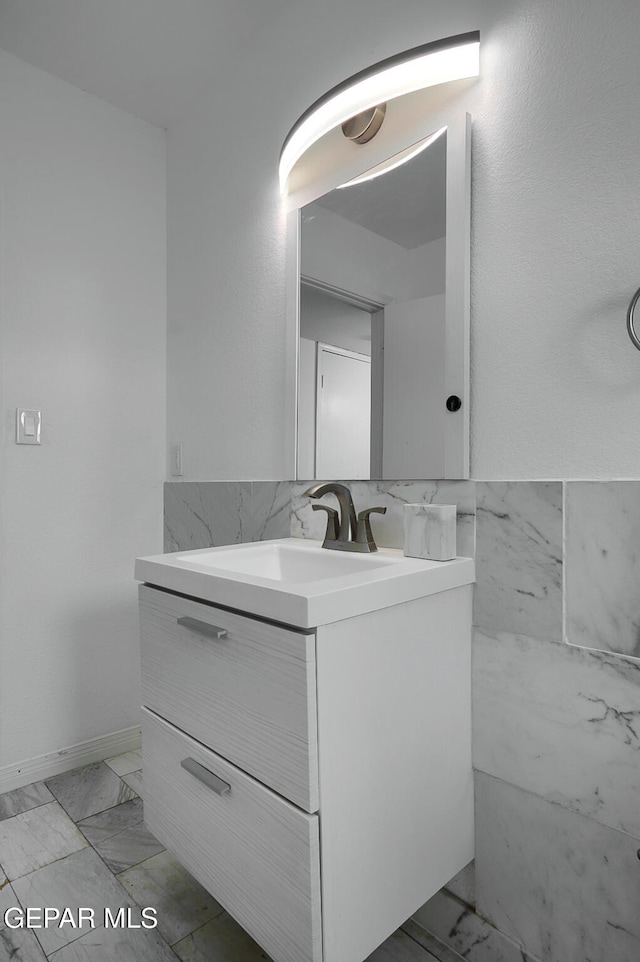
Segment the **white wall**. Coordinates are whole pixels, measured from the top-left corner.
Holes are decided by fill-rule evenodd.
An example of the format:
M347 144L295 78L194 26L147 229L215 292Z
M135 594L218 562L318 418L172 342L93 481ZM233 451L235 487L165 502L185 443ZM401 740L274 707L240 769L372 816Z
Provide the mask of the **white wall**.
M170 287L169 316L169 439L185 442L185 478L212 479L281 477L283 473L284 349L284 219L278 194L276 171L281 141L302 111L328 88L366 65L417 43L476 28L482 30L481 78L453 101L473 114L472 471L476 477L500 478L639 476L640 358L625 333L625 310L640 279L637 239L640 210L637 145L640 140L637 42L640 8L634 0L489 0L482 4L467 0L426 5L420 0L301 1L261 33L259 45L232 52L220 69L221 80L169 134Z
M309 204L302 215L300 254L300 270L303 275L324 281L339 289L355 293L372 301L384 304L399 300L410 300L444 293L446 237L441 237L414 248L409 249L318 204Z
M138 724L138 637L133 558L161 550L165 422L165 133L3 53L0 57L1 311L3 444L1 469L0 776L23 761ZM41 447L15 445L15 407L42 408L43 430Z

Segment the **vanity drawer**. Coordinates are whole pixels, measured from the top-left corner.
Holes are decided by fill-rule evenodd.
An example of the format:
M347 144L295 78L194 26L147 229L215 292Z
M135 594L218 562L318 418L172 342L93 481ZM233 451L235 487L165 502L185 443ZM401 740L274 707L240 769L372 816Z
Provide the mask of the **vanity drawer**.
M315 636L297 632L142 585L139 590L140 604L143 704L310 813L318 809L318 779L315 662Z
M320 962L322 957L321 932L318 816L303 812L151 712L143 708L143 744L146 822L151 831L277 962Z

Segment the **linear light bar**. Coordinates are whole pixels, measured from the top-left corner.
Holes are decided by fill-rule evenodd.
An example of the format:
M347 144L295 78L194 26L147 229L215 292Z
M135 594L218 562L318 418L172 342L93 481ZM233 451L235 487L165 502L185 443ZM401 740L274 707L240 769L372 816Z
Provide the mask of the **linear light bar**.
M295 164L310 146L335 127L361 112L402 95L442 83L479 75L479 32L475 31L422 45L387 59L355 75L334 88L317 101L300 117L287 136L280 155L279 174L281 191L285 193L289 176Z

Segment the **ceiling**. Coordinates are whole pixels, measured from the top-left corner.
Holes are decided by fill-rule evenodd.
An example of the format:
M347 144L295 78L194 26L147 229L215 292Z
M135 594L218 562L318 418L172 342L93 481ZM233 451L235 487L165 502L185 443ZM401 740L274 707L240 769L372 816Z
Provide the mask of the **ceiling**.
M446 135L441 135L427 149L400 166L379 177L345 189L337 189L318 199L315 203L409 250L416 248L446 235Z
M156 125L167 128L178 119L188 104L211 78L231 50L240 51L289 0L115 0L0 0L0 47L23 60Z

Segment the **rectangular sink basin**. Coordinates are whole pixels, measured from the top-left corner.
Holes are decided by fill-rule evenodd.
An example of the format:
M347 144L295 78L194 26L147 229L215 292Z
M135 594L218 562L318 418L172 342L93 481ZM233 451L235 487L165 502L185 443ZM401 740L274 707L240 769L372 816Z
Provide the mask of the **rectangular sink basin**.
M135 576L137 580L216 604L304 629L308 629L474 582L475 576L474 561L468 558L457 558L445 563L405 557L400 550L383 548L372 554L345 552L322 548L320 541L289 538L276 540L201 549L136 559Z
M309 583L320 580L371 571L379 567L401 563L401 559L377 553L370 554L344 553L332 549L310 550L303 545L276 541L253 544L249 550L244 546L222 552L210 550L203 552L177 554L176 560L191 565L202 565L242 575L254 576L283 583Z

